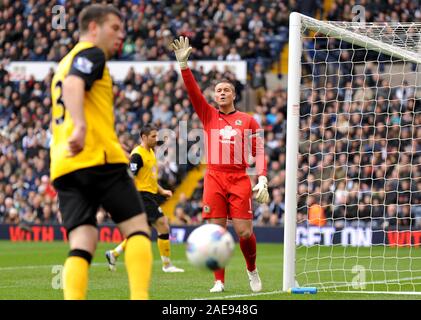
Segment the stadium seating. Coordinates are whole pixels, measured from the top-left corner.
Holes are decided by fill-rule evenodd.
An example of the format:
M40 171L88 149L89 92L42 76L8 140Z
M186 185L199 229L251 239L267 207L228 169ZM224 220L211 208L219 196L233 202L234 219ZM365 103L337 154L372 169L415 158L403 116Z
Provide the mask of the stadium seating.
M305 1L296 1L296 7L290 7L287 1L244 1L240 3L230 0L220 4L216 2L160 1L134 1L114 1L125 15L127 36L120 55L119 60L173 60L174 56L167 46L173 37L179 35L189 36L195 49L192 54L192 60L204 60L243 59L247 61L250 81L247 88L258 91L258 103L254 108L254 118L266 129L266 153L269 169L269 185L272 201L268 206L256 206L255 215L256 225L282 225L284 205L286 90L280 86L268 86L265 82L265 73L270 71L272 63L279 61L279 54L287 41L289 12L306 10L306 14L315 14L315 8L304 8ZM78 38L76 17L83 5L83 1L73 4L66 2L67 25L65 30L54 30L51 25L51 13L48 9L54 1L3 1L0 8L0 223L59 223L57 200L48 178L49 157L48 153L51 134L49 128L51 103L49 93L52 73L42 81L12 81L4 66L10 61L16 60L33 61L59 61L76 42ZM187 120L192 127L200 125L177 74L173 73L149 78L141 74L128 74L124 82L115 83L117 132L122 141L131 148L136 144L139 128L146 123L153 122L160 128L178 129L178 120ZM390 1L382 0L367 4L370 10L367 21L406 21L421 20L421 11L414 1L393 1L393 10L388 6ZM175 189L193 165L179 165L175 163L162 163L160 181L167 188ZM330 20L350 20L352 8L342 0L338 0L320 13ZM412 190L411 204L417 204L412 214L420 217L421 185L408 185L403 182L395 189L404 194ZM200 212L201 200L200 190L196 190L191 198L192 216ZM194 70L199 80L211 79L215 74L204 75L202 70ZM306 201L304 195L300 200L303 208L300 217L305 219ZM421 166L416 166L411 173L415 176L421 176ZM232 74L225 73L216 76L234 78ZM200 82L203 89L207 88L211 82ZM415 151L418 157L421 151L419 144ZM328 215L341 214L333 210ZM420 108L418 101L413 108Z

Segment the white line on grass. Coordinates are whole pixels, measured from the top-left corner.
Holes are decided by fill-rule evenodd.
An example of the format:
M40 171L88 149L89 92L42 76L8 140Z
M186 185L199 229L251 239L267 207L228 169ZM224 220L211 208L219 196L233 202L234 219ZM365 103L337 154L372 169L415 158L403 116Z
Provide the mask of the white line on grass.
M19 270L34 269L38 269L51 268L57 265L64 265L62 264L58 264L54 265L38 265L20 266L2 267L0 267L0 271L12 271ZM108 264L104 263L92 263L91 266L105 266Z
M284 293L283 291L279 290L276 291L268 292L255 293L247 294L232 295L226 296L213 297L201 298L194 298L191 300L197 300L222 299L229 299L234 298L249 297L258 296L267 295Z
M57 265L64 265L64 262L62 263L47 265L38 265L20 266L0 267L0 271L13 271L17 270L36 269L51 268ZM102 263L93 263L90 265L96 267L98 266L107 267L109 263L104 262ZM116 263L118 267L119 265L124 266L124 262L121 261ZM160 264L163 262L157 260L152 263L156 264ZM176 261L172 261L176 263L178 262Z
M407 295L421 295L421 292L412 292L404 291L406 292L392 291L389 292L385 291L342 291L336 290L330 292L347 293L372 294L377 294L375 293L384 294ZM257 296L284 293L286 292L279 290L277 291L267 292L247 294L226 296L212 297L210 299L227 299L236 298ZM402 281L417 280L421 279L421 277L413 277L411 278L404 278L394 279L383 281L376 281L361 283L358 285L379 284L384 284ZM328 286L322 288L324 289L330 289L344 287L349 287L354 284L345 283L347 284L341 284L333 286ZM193 298L193 300L205 300L209 299L209 298ZM329 293L329 291L320 291L318 292ZM315 284L311 284L312 286Z

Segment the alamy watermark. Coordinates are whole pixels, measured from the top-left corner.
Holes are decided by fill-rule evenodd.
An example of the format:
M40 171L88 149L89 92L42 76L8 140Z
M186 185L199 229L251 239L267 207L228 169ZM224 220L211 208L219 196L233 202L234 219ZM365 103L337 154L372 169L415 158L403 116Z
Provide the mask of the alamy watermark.
M58 30L62 30L66 29L66 14L65 7L62 5L55 5L52 9L52 15L53 13L52 20L52 28Z
M352 282L351 284L353 289L359 290L363 290L366 289L366 269L364 266L360 265L354 265L352 269L352 273L357 275L353 276Z
M51 285L52 289L57 290L62 290L64 287L63 272L64 266L62 265L54 265L52 268L51 272L53 276L52 278Z
M352 20L354 22L364 23L366 22L365 7L361 5L354 5L352 8L352 13L355 15Z
M257 175L264 166L264 130L240 129L227 124L219 129L212 129L208 132L202 129L190 129L187 121L180 121L177 132L170 129L159 129L157 140L163 143L155 149L157 159L161 162L166 163L176 163L180 165L189 164L195 165L202 163L213 165L227 165L240 166L244 164L248 165L247 174L252 175Z

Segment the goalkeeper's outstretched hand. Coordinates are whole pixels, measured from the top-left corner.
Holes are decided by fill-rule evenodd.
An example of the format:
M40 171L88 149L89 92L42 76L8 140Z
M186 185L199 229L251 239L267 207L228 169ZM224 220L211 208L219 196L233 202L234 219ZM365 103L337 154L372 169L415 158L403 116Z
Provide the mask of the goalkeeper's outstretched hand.
M187 62L190 54L193 48L189 46L189 39L186 37L180 36L180 38L179 39L175 39L171 44L172 49L173 49L176 56L176 58L179 63L181 69L185 69L188 67Z
M258 182L254 188L251 190L256 191L257 191L255 198L259 203L268 203L269 201L269 195L268 191L267 178L264 176L259 176Z

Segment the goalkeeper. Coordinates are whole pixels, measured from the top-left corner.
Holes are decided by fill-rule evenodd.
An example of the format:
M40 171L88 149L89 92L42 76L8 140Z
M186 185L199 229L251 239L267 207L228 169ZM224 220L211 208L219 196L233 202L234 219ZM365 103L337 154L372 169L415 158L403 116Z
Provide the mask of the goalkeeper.
M266 167L263 138L258 134L262 132L253 117L236 109L234 105L235 95L235 88L229 80L219 80L214 90L217 109L210 105L203 96L187 63L191 50L188 38L181 37L175 40L172 44L190 100L203 125L206 135L206 148L208 163L208 167L204 180L203 211L202 216L210 223L214 223L226 227L227 219L231 219L235 231L239 238L240 247L246 261L248 278L252 292L261 292L262 286L256 265L256 239L253 232L252 191L257 191L256 200L260 203L267 203L269 199L267 187ZM258 183L252 190L250 179L246 173L247 164L246 157L250 154L247 147L251 143L251 154L256 157L256 166L259 177ZM225 274L225 269L215 270L215 283L210 292L224 292Z

